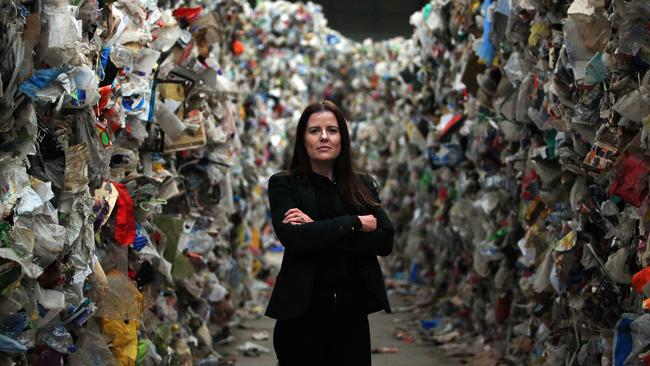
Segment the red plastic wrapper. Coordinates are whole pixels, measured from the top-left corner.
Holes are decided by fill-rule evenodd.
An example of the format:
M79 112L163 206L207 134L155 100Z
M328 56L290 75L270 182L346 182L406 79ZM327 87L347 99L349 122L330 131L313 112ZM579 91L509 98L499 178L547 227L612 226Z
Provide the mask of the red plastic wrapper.
M118 190L119 194L116 204L115 239L119 244L124 246L129 245L135 240L136 234L136 223L133 206L134 202L130 195L128 190L124 184L112 182L116 189Z
M540 187L539 178L535 170L533 169L527 174L522 177L520 185L521 187L521 191L520 195L522 199L527 200L531 200L538 196Z
M617 177L610 187L609 192L610 195L617 195L627 202L639 208L648 194L648 185L646 181L646 177L650 172L650 164L646 159L630 154L625 159Z
M635 292L642 294L645 286L650 282L650 267L647 267L634 274L632 278L631 283L634 288Z
M174 10L173 9L172 15L178 20L185 18L188 22L192 23L191 22L198 18L203 8L201 7L181 7L183 8L178 8Z
M111 85L108 85L101 87L97 90L100 95L100 99L98 103L95 108L95 114L98 115L105 109L109 101L109 100L113 94L113 91Z
M234 55L239 55L243 53L244 51L244 47L243 43L237 40L233 42L232 47L232 51Z

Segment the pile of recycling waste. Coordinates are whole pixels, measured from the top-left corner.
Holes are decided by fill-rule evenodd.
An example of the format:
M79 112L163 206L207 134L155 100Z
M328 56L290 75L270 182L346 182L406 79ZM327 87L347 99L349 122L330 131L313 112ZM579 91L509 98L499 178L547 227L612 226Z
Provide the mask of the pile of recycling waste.
M287 165L297 118L307 103L328 98L341 106L349 120L358 166L378 178L382 200L396 228L395 250L384 262L389 284L417 284L425 300L419 304L434 319L421 331L437 345L481 341L515 364L647 365L650 294L648 174L650 170L650 2L615 0L433 0L409 18L414 31L410 38L356 42L329 28L320 5L284 2L223 0L186 5L145 0L125 1L2 0L0 48L0 210L4 216L0 226L0 358L3 364L140 365L218 365L222 357L214 349L239 309L261 314L272 273L264 253L282 250L271 228L265 195L267 177Z

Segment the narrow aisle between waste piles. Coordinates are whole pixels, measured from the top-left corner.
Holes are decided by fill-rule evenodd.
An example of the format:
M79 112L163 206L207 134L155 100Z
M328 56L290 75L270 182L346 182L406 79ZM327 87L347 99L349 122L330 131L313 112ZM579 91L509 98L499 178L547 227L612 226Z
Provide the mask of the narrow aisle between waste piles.
M433 365L448 366L456 366L462 364L460 360L445 356L442 350L423 340L418 333L418 322L413 311L398 311L410 308L410 302L406 302L402 295L392 293L391 300L392 307L397 310L391 314L380 312L370 315L369 319L370 323L373 349L372 366L394 366L400 364L411 366L429 366ZM258 318L246 319L243 315L239 325L233 327L231 340L228 344L217 346L216 350L228 360L235 361L230 365L241 366L273 366L277 364L273 350L272 339L274 320L263 316ZM268 338L260 339L265 332ZM264 352L263 348L267 348L270 352ZM244 352L239 348L247 348ZM258 350L253 349L257 346Z

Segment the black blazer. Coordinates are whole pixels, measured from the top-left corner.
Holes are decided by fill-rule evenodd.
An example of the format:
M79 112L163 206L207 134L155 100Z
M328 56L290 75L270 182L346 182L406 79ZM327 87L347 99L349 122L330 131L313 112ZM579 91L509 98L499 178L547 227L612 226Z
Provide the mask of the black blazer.
M290 174L277 173L269 179L268 190L273 227L278 238L285 248L282 264L265 314L274 319L288 319L297 318L305 314L310 304L315 275L315 267L314 259L320 253L330 250L340 250L329 246L337 242L345 252L358 253L360 272L367 293L365 306L368 313L384 310L390 313L391 311L386 292L382 273L376 256L387 256L392 252L394 231L391 222L383 209L369 210L361 210L356 214L361 215L373 214L377 219L377 229L372 232L355 231L353 226L354 215L347 215L300 225L282 224L286 210L297 208L313 218L317 212L315 192L311 186L298 185L298 177ZM379 202L378 189L371 177L362 176L365 183Z

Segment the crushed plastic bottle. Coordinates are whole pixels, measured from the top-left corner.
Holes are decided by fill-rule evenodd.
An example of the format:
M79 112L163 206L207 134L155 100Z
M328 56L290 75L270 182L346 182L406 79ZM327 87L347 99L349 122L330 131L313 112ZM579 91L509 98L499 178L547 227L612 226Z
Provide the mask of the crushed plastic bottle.
M40 338L40 340L58 352L64 354L74 353L76 351L76 347L74 343L71 334L64 326L58 325L43 332Z

